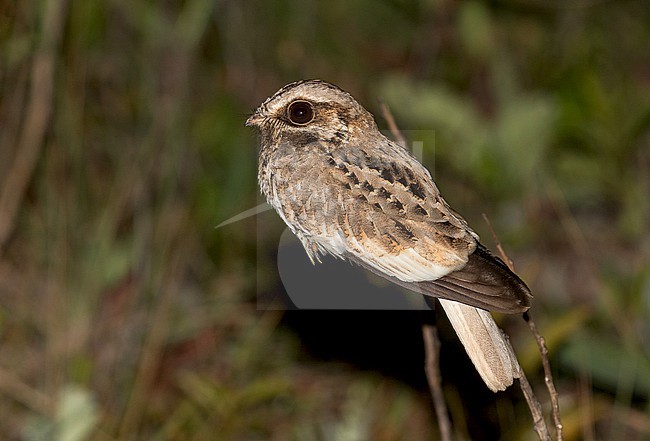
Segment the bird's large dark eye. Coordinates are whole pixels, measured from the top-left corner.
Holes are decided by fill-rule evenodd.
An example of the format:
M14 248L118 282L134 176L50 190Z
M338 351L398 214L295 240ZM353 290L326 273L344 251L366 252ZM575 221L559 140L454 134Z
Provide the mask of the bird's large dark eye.
M314 116L314 110L311 103L305 101L299 100L301 101L295 101L288 106L287 111L287 116L291 122L297 125L303 125L307 124L313 120Z

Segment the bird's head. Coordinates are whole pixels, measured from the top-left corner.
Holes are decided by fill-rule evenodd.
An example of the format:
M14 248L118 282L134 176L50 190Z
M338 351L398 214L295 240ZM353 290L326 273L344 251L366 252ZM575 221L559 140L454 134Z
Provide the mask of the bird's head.
M358 103L350 94L331 84L320 80L303 80L286 85L261 104L246 122L246 126L256 126L265 139L273 143L288 142L294 145L302 145L312 142L325 142L337 144L348 141L358 133L377 129L372 115Z

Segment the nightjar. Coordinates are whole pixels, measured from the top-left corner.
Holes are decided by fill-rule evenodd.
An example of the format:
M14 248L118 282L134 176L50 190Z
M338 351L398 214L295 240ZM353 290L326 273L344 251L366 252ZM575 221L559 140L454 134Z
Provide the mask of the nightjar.
M487 310L509 313L521 313L529 308L532 295L524 282L479 242L479 237L459 214L452 210L440 194L428 170L405 149L380 133L372 115L349 94L332 84L318 80L303 80L286 85L260 105L245 124L259 128L261 135L258 176L260 188L267 200L302 243L312 262L319 261L321 255L328 254L351 261L399 285L421 294L438 298L475 366L490 389L503 391L518 375L518 364L509 354L505 340Z

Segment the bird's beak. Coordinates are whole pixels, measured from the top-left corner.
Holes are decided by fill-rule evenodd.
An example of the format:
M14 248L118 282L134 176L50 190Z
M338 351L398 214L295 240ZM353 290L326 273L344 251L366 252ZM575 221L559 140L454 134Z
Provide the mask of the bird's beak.
M247 119L245 123L246 126L260 126L263 120L263 116L257 111Z

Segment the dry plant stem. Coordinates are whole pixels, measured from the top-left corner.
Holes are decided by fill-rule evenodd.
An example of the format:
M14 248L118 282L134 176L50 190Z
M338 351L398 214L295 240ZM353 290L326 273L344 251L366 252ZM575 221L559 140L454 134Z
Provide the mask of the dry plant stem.
M552 408L552 417L555 427L557 441L562 441L563 437L558 395L554 385L550 365L548 358L548 350L546 346L544 338L540 335L534 322L528 311L522 315L525 321L526 321L537 343L539 349L545 376L545 383L550 396ZM514 272L514 266L512 261L505 252L497 236L487 215L484 212L483 217L488 225L498 249L501 257L511 270ZM524 390L524 383L520 382L523 392ZM522 370L521 374L523 379L524 374ZM534 411L531 406L531 413Z
M441 380L441 376L439 368L439 357L441 344L437 333L437 329L434 325L422 324L422 330L425 352L425 370L439 426L441 441L451 441L451 425L449 420L447 408L442 390Z
M379 102L381 109L382 115L386 121L393 136L396 142L401 146L405 148L407 147L407 143L406 139L399 129L391 112L387 105L380 98Z
M545 441L550 441L551 439L549 431L544 418L541 404L535 395L529 382L525 374L519 365L517 364L519 384L528 405L534 425L534 428L537 433L540 440ZM516 361L516 354L508 338L506 339L511 356Z
M592 390L591 377L583 371L579 377L580 405L581 413L583 414L580 419L581 419L583 441L595 441L594 416L594 407L591 392Z
M439 356L440 344L435 326L423 324L422 329L425 348L426 360L425 369L433 401L440 427L441 437L443 441L451 440L451 427L441 386L441 378L439 368ZM519 374L519 383L528 405L533 419L535 429L541 441L551 441L550 435L543 414L541 405L523 371L517 362L517 367ZM553 410L553 418L556 428L557 440L562 441L562 426L560 420L558 397L553 384L547 350L543 339L538 333L534 323L530 320L530 316L526 313L524 317L529 324L539 346L545 373L545 379L551 398ZM380 100L381 111L395 140L402 146L406 147L406 140L397 126L388 106ZM510 269L514 271L513 263L506 254L487 216L482 214L492 233L499 253ZM513 360L518 360L507 336L505 337Z
M66 15L67 0L51 0L46 2L41 25L43 29L41 39L32 59L30 82L30 95L13 163L2 183L2 187L0 195L0 253L6 243L14 228L17 213L33 173L42 148L46 130L48 126L52 112L52 100L54 85L54 76L57 48L61 37Z
M27 407L31 410L45 416L52 417L55 412L55 406L52 398L37 389L33 388L27 384L10 372L5 370L4 368L0 368L0 395L13 399L18 402Z
M548 350L546 346L544 337L540 335L534 322L529 312L524 313L524 317L531 331L534 336L539 348L541 356L544 373L544 380L550 396L553 422L555 427L557 441L562 441L563 437L563 427L561 422L560 413L558 394L554 385L550 364L548 357Z

